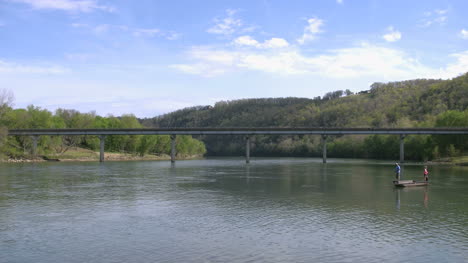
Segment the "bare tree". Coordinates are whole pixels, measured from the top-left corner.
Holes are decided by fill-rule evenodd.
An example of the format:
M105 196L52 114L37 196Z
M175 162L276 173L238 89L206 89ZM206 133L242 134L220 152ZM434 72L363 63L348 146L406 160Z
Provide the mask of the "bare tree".
M0 118L5 114L7 110L13 106L14 98L14 96L12 91L7 89L0 89Z

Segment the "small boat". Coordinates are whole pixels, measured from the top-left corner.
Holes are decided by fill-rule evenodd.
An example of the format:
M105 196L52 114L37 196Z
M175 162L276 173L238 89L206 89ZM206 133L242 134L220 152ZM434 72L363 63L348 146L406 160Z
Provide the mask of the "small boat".
M401 180L399 181L393 181L394 185L398 187L402 187L417 186L425 186L429 184L427 181L423 181L405 180Z

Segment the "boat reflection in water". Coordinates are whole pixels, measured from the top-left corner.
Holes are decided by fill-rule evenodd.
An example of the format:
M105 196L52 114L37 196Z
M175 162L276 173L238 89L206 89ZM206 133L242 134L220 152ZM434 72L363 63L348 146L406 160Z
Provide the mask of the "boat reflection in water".
M425 208L428 208L429 197L428 194L428 189L426 188L396 188L394 189L396 201L395 205L397 210L400 210L401 204L401 194L404 193L417 192L422 190L423 192L423 204Z

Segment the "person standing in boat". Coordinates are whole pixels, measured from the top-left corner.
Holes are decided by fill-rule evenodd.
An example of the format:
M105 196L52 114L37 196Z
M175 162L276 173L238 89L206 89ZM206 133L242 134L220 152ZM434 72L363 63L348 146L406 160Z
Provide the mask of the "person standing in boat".
M401 169L398 163L396 163L395 171L396 175L396 180L399 181L400 181Z
M424 181L428 182L428 176L429 172L428 174L427 166L424 167L424 173L423 171L424 177Z

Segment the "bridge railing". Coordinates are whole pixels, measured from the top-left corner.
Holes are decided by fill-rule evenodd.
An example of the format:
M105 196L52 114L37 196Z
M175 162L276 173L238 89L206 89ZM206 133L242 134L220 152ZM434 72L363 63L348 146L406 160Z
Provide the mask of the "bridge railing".
M402 134L406 135L413 134L468 134L468 127L460 128L324 128L320 127L314 128L296 128L286 127L282 128L264 127L258 127L256 128L249 127L245 128L155 128L133 129L14 129L8 130L8 135L30 136L33 135L174 135L172 134L181 135L247 135L256 134L295 135L300 134L305 135L309 134L332 135L357 134Z

